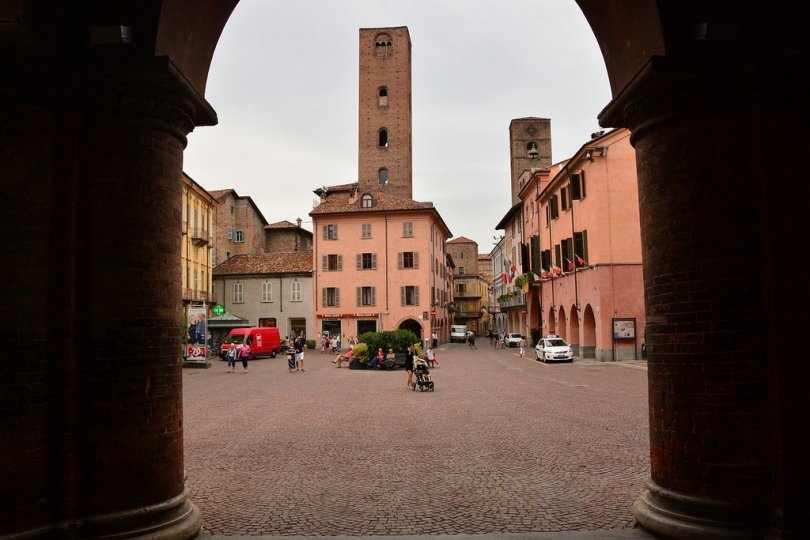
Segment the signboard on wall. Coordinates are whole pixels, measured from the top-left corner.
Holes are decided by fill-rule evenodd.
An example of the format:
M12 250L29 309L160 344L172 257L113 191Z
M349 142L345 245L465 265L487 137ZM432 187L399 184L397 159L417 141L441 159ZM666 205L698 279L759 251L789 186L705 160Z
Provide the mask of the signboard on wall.
M636 318L612 318L613 330L613 337L615 340L628 339L635 339L636 335Z
M205 305L188 305L187 312L188 329L186 348L186 361L193 362L206 362L207 337L206 333L207 321L207 310Z

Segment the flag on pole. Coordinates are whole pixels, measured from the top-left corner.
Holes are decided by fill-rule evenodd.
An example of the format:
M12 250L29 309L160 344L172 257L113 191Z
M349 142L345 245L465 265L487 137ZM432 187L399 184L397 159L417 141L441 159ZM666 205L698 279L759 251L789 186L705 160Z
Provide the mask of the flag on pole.
M587 266L587 264L585 260L581 257L579 255L575 254L575 257L578 265L583 266Z
M575 267L573 261L572 261L567 258L565 258L565 261L567 261L567 267L568 271L573 271Z
M541 278L543 279L547 279L551 278L551 272L545 269L546 268L541 268Z
M537 282L541 281L541 276L538 275L533 272L531 272L533 282Z
M551 270L552 276L556 275L560 275L562 273L561 269L557 266L553 264L551 266Z

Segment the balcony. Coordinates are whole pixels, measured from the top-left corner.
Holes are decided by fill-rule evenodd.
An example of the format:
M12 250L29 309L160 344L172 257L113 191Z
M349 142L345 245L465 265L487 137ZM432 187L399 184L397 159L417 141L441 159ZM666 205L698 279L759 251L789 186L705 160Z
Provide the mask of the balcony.
M525 307L526 303L524 294L519 291L513 292L498 298L498 303L501 310L505 310Z
M455 314L455 319L479 319L482 317L482 313L479 311L460 311Z
M193 244L198 246L202 246L211 243L211 238L208 234L208 231L204 229L194 229L191 233L191 239Z
M182 293L182 300L187 301L191 301L212 303L216 303L216 295L212 292L202 290L187 288L183 288Z

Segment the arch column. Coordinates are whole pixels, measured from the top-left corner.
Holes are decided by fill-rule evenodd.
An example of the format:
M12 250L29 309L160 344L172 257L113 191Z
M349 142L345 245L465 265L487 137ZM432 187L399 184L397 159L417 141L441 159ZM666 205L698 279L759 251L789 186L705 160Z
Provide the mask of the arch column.
M797 388L783 375L794 368L779 342L785 340L791 293L783 286L775 285L774 270L786 270L778 279L790 280L799 274L782 263L790 232L782 228L801 209L788 192L796 162L789 156L805 154L808 136L797 127L807 125L808 111L802 100L808 90L806 64L785 60L724 57L703 62L691 58L689 64L656 56L604 112L602 123L629 125L637 157L647 328L650 423L651 480L632 510L639 525L669 538L761 538L771 529L807 527L791 517L806 504L805 473L788 480L785 468L791 455L808 445L792 433L802 433L801 420L778 403Z
M0 132L0 174L16 200L3 216L7 231L18 230L19 241L12 259L0 272L7 293L2 325L4 350L14 352L15 362L3 362L0 384L5 420L0 426L0 443L5 462L0 472L0 538L107 537L190 538L200 532L201 516L184 489L182 380L180 354L180 244L182 155L188 132L196 125L216 122L212 110L162 58L118 72L114 62L70 67L44 81L25 69L4 80L0 93L3 122Z

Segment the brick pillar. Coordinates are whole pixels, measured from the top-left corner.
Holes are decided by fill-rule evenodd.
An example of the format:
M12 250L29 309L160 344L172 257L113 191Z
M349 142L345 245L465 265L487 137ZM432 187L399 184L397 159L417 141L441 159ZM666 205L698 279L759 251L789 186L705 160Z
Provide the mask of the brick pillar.
M784 189L789 183L776 186L771 181L789 178L808 136L795 128L807 124L807 107L799 103L808 85L791 72L795 66L763 65L756 67L730 61L707 66L674 64L655 58L647 72L614 103L630 126L637 158L646 306L649 382L651 481L632 509L639 525L669 538L734 538L763 537L769 528L785 527L772 513L798 503L784 499L784 477L780 465L782 444L799 442L800 435L785 435L785 430L804 433L801 423L778 425L786 419L776 400L787 400L785 381L778 378L790 362L780 341L790 338L777 320L789 318L778 306L789 302L772 294L773 265L782 259L782 237L791 233L777 227L790 221L776 216L799 208ZM775 280L792 278L790 271ZM768 72L768 79L752 75Z
M0 171L10 205L1 215L9 234L9 258L0 273L3 283L2 348L4 356L0 378L0 535L52 538L148 535L152 538L191 538L201 527L200 513L185 495L183 461L183 420L180 353L180 241L182 152L200 102L179 85L172 86L165 66L151 66L124 78L113 74L85 75L44 83L24 71L8 79L0 97Z

